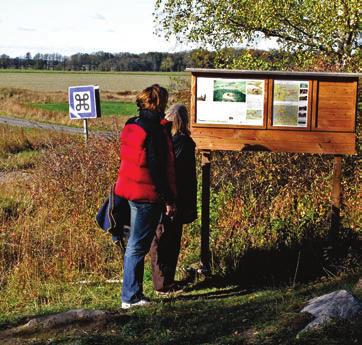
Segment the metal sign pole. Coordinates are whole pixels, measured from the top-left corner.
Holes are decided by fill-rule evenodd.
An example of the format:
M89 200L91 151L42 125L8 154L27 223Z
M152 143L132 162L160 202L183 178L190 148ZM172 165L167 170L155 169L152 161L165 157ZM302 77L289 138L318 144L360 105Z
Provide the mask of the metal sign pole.
M83 120L84 126L84 132L83 130L85 142L89 141L88 140L88 124L87 119L85 119Z

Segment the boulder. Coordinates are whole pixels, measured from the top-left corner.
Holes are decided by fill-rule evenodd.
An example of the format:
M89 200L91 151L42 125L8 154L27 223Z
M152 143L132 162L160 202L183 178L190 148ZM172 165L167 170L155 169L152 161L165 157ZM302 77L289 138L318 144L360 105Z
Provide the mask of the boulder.
M309 313L315 317L313 321L308 324L301 332L321 327L326 323L334 319L351 319L362 313L362 302L359 300L349 292L345 290L340 290L320 296L309 300L307 305L300 311L302 312Z
M37 333L47 331L51 331L57 329L65 329L77 325L96 325L98 326L103 325L112 320L127 319L126 315L115 312L100 310L74 309L65 312L34 318L22 325L0 332L0 340L2 340L14 336L18 336Z

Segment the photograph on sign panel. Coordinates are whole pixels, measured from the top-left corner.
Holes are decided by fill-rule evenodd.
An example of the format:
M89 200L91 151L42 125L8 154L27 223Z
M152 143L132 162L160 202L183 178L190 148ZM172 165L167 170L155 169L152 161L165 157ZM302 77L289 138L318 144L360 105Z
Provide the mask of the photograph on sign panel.
M262 124L263 117L262 110L260 109L247 109L246 116L246 120L249 124L250 123Z
M234 81L214 80L214 87L213 102L246 102L246 81Z
M297 126L298 124L298 105L286 104L277 104L279 105L274 105L273 110L273 125L278 126Z
M200 101L206 101L206 93L202 94L201 93L198 97L197 95L197 100Z
M247 95L262 95L263 93L263 89L264 81L260 81L262 80L258 81L248 81L247 84Z

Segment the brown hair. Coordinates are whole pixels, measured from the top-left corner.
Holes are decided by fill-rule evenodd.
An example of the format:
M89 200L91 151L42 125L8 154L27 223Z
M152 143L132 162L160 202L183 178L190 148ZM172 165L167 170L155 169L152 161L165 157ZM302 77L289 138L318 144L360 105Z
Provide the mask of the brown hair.
M172 127L171 131L172 135L179 134L190 135L189 126L189 121L187 108L184 105L180 104L174 104L167 112L166 118L171 121L172 121Z
M166 89L162 87L157 84L153 84L142 91L137 95L136 102L138 109L147 109L153 111L164 113L167 104L168 98L168 93Z

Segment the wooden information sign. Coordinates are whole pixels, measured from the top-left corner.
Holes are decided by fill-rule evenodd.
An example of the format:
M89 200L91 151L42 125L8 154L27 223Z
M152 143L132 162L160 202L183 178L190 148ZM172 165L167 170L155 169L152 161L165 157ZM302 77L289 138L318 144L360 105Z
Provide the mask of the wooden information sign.
M187 69L192 73L191 123L192 135L199 149L214 150L265 150L275 152L294 152L336 154L356 154L355 124L356 120L358 74L336 73L244 71L199 69Z
M191 98L190 119L192 136L202 154L202 213L201 236L201 267L207 272L210 268L209 233L209 199L211 156L211 151L218 150L288 152L324 154L335 154L333 171L331 232L335 232L339 225L339 215L341 192L341 169L342 155L356 154L356 137L355 133L359 74L353 73L282 72L272 71L252 71L197 69L187 69L191 74Z

